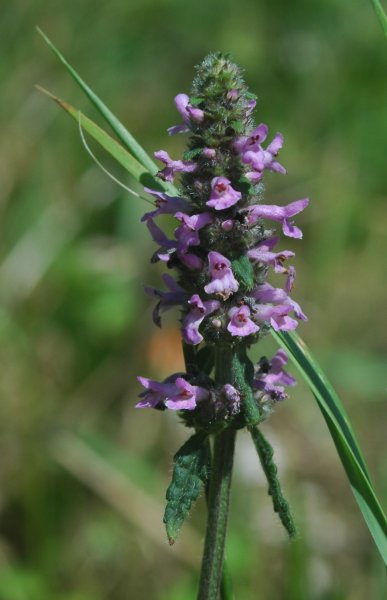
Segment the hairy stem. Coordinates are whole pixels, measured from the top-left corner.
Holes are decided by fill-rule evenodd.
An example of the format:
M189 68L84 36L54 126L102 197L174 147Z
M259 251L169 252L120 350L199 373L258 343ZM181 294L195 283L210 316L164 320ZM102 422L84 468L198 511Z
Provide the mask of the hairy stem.
M227 564L226 555L226 550L223 560L223 567L221 584L220 591L220 596L221 600L234 600L234 595L233 590L232 579L230 571ZM212 461L211 450L209 440L207 440L208 472L211 473L211 467ZM206 502L208 507L209 499L209 483L208 481L205 487Z
M215 436L208 496L208 513L207 526L198 596L198 600L218 600L223 572L224 554L232 473L236 431L232 429L225 429ZM232 354L230 347L221 346L216 349L215 366L216 383L226 383L230 381L230 373ZM223 598L230 598L231 590L228 577L224 577L222 587Z

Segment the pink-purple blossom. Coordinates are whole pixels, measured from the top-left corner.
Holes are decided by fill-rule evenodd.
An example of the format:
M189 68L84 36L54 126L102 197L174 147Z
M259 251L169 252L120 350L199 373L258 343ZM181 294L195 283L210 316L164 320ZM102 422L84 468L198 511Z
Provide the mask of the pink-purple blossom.
M244 164L251 165L252 170L245 175L254 183L259 181L262 177L265 169L286 174L286 170L276 159L277 156L283 144L283 134L277 133L266 149L262 148L261 144L266 138L268 131L266 124L260 124L252 133L250 136L243 136L237 140L234 145L236 149L241 155L241 159Z
M183 320L182 325L182 334L185 341L189 344L196 345L203 341L203 337L199 332L199 328L204 318L219 309L220 305L220 301L214 300L202 301L198 294L194 294L187 303L190 305L190 310Z
M284 386L295 386L296 380L282 368L288 363L288 358L286 353L283 349L279 349L270 363L266 358L261 359L253 384L254 388L262 393L261 403L268 400L274 402L285 400L287 396Z
M185 291L175 280L170 274L165 273L161 276L168 290L169 291L163 291L151 286L145 285L144 290L147 295L159 300L153 311L153 321L157 326L161 327L161 312L165 312L172 308L181 304L187 300L187 294Z
M211 192L210 199L205 203L210 207L214 208L216 210L221 210L229 208L238 202L241 198L241 193L233 188L229 179L225 177L221 176L219 177L214 177L211 182Z
M290 218L304 210L309 203L309 199L306 198L301 200L295 201L285 206L269 205L258 204L249 206L247 210L247 223L250 225L256 224L257 220L262 218L277 221L282 223L283 232L287 237L302 238L302 231L294 225Z
M154 218L159 215L164 214L174 214L179 211L185 211L189 210L189 206L188 202L184 199L179 197L172 197L165 193L145 187L144 186L144 190L155 198L156 210L146 213L145 213L141 219L142 222L146 221L150 218Z
M207 294L216 294L220 296L225 300L231 295L238 290L239 284L233 274L231 267L231 263L228 259L218 252L210 251L208 257L209 269L211 277L211 281L203 288Z
M144 377L137 377L138 381L142 384L146 391L141 394L142 400L135 406L139 408L153 407L153 408L162 403L167 408L174 410L192 410L196 408L197 402L209 398L209 392L204 388L199 386L195 386L191 384L182 377L177 376L174 383L160 383Z
M155 158L161 161L166 165L165 168L158 172L158 176L164 180L169 182L173 182L174 178L176 172L194 172L197 168L197 164L192 161L172 160L167 151L161 150L154 153Z
M304 321L307 321L307 317L303 312L299 304L290 297L285 289L279 288L275 288L266 282L257 287L251 294L256 300L262 303L268 303L288 305L291 306L297 318Z
M286 250L276 253L272 251L275 246L279 241L279 237L273 237L261 242L247 252L247 256L252 260L256 262L266 264L273 267L275 272L280 273L288 273L288 269L283 266L283 262L288 259L295 256L294 252Z
M274 306L263 304L255 305L254 310L254 318L263 322L269 322L275 331L287 331L296 329L299 323L294 319L288 316L290 311L292 313L293 307L289 304L281 304Z
M248 136L242 136L238 138L234 144L234 147L240 154L249 150L258 151L262 150L260 144L266 139L268 132L268 126L262 123L256 127L252 133Z
M242 305L239 307L235 307L231 308L228 314L230 318L230 320L227 326L227 329L232 336L237 336L244 337L259 331L259 326L250 319L250 308L246 305Z
M190 129L189 125L191 121L199 123L204 119L204 113L201 109L191 106L188 95L181 93L174 98L176 107L183 120L183 124L178 125L170 127L167 131L169 135L173 135L179 133L188 132Z

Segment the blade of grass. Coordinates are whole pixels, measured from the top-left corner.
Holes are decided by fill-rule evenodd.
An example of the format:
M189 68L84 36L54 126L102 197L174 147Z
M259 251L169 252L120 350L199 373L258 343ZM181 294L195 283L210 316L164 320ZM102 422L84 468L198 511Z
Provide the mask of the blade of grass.
M45 94L53 100L68 114L115 159L120 164L138 181L142 184L153 188L160 189L164 187L162 181L157 179L150 174L148 170L119 143L91 120L74 107L51 93L40 86L36 86L38 90Z
M387 17L385 12L381 4L380 0L371 0L377 17L380 23L386 37L387 37Z
M327 424L341 461L348 478L357 502L370 532L386 565L387 563L387 525L386 518L373 488L359 447L344 409L336 393L320 367L302 340L293 332L276 332L272 330L272 334L279 344L288 351L292 360L310 387Z
M154 174L158 171L157 166L138 142L110 110L100 99L67 61L58 49L54 45L41 29L37 27L37 31L65 67L70 74L112 129L125 147L147 170Z

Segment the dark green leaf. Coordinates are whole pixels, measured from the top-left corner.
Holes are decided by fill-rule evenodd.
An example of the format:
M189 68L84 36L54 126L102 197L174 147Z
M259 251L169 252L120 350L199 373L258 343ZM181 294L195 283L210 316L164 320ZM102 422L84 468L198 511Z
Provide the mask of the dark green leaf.
M232 262L232 269L234 274L238 280L246 290L251 290L254 286L254 269L252 263L247 256L243 256L233 261Z
M197 433L192 436L179 450L174 457L174 465L172 479L166 494L167 503L164 516L164 521L166 528L168 538L171 545L175 542L181 527L184 521L188 515L192 505L196 501L206 482L208 477L208 446L205 435L201 433Z

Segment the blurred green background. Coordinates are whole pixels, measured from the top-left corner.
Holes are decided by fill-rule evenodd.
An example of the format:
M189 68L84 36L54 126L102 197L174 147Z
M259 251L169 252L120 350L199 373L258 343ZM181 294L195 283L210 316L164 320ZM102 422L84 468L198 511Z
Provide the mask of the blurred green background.
M2 232L0 244L0 334L1 338L0 501L0 600L194 600L204 528L204 503L201 499L174 549L168 547L162 525L164 495L170 473L171 457L188 434L173 415L133 409L139 389L135 374L162 377L182 367L178 333L173 315L159 331L151 323L151 303L142 293L142 282L159 284L161 270L148 262L154 247L139 219L147 207L106 178L85 152L75 125L33 87L39 83L101 121L34 30L38 24L150 153L164 147L176 158L184 147L184 136L168 138L165 128L180 121L172 101L177 92L188 91L194 67L209 51L229 51L244 68L248 84L259 97L257 119L286 135L280 161L289 169L287 178L268 174L266 200L284 203L310 195L312 205L298 220L304 231L304 241L285 245L297 251L298 278L294 296L310 317L299 331L315 352L342 397L366 457L379 495L386 498L387 478L385 443L386 341L386 178L387 134L386 43L369 1L201 0L190 3L174 0L65 0L3 1L0 11L1 134L0 141L0 203ZM275 447L284 486L300 528L299 540L289 544L266 495L266 485L247 434L239 435L229 534L228 554L238 600L359 600L383 597L383 569L354 500L325 425L310 393L301 382L263 429ZM122 180L127 176L91 143L103 164ZM268 339L260 352L272 353L274 347Z

